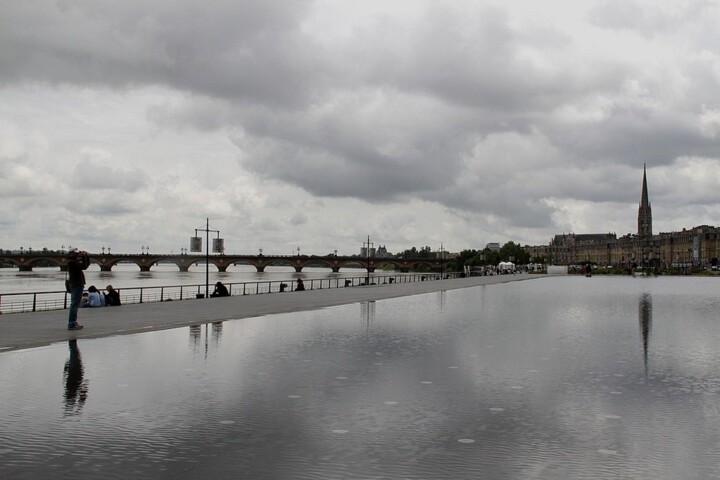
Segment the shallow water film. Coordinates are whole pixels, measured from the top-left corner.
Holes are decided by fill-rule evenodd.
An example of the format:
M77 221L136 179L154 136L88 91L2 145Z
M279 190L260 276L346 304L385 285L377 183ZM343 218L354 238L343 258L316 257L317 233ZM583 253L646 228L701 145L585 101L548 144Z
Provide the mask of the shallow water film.
M0 411L0 479L43 478L456 479L720 479L720 279L600 277L553 277L248 319L143 334L80 341L0 354Z

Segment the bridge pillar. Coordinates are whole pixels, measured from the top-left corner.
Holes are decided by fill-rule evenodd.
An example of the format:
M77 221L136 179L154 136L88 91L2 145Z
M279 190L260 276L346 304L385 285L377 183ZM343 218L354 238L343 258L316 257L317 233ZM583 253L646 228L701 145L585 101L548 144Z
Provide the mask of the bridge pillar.
M143 272L150 272L151 266L152 265L140 265L140 271Z
M294 268L296 272L300 273L302 271L302 267L300 266L295 266Z
M32 266L30 265L19 265L19 271L22 272L31 272L32 270Z
M410 270L409 267L401 267L400 270L401 273L409 273Z
M256 266L257 273L258 272L264 272L265 268L265 266Z
M371 273L375 272L375 267L371 267L367 268L367 270Z
M218 271L219 272L226 272L227 270L227 265L217 265Z
M336 267L331 267L331 269L333 273L338 273L340 269L340 267L338 266Z
M181 272L188 272L189 270L189 265L178 265L180 273Z
M112 266L106 265L101 265L100 268L101 272L111 272L112 270Z

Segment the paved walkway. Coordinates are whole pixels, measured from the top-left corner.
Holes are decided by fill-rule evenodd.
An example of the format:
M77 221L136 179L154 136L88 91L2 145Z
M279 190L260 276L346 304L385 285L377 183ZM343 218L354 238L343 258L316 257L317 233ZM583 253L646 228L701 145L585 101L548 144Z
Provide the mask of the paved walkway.
M523 280L542 277L539 275L517 274L382 285L363 287L354 287L204 299L124 305L120 307L90 308L80 309L79 322L86 327L80 331L67 331L67 310L62 310L0 315L0 351L37 347L76 338L94 338L174 328L191 325L297 311L317 309L330 306L420 294L438 291Z

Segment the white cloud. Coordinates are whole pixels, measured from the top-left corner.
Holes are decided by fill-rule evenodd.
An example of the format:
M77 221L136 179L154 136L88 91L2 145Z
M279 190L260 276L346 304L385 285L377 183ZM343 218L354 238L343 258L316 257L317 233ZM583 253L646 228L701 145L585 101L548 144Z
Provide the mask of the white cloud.
M719 8L711 2L651 1L445 2L210 1L198 6L162 0L146 4L131 2L29 2L9 0L0 19L0 93L4 101L0 116L0 225L0 248L28 241L61 244L85 242L90 249L113 243L118 250L151 243L154 250L177 250L208 216L225 232L227 250L285 252L299 246L306 252L355 251L368 234L392 250L443 243L448 249L477 248L487 242L545 243L557 231L633 231L643 163L647 165L656 223L667 229L720 223L718 201L711 190L717 181L720 122ZM43 220L43 224L16 221L18 214Z

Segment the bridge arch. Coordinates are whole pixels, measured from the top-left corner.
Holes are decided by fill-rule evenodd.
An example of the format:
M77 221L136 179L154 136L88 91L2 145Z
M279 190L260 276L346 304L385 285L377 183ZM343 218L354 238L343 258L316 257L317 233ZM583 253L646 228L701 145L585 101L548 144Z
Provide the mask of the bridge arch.
M56 257L40 255L28 255L27 257L7 258L9 262L18 267L19 271L32 271L32 267L45 266L50 263L50 266L56 266L63 270L65 266L65 261Z

